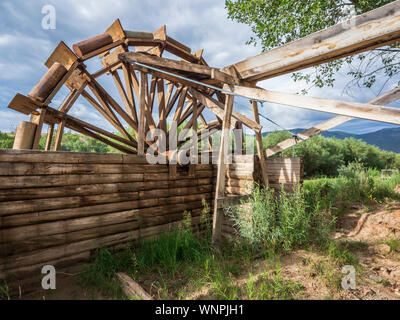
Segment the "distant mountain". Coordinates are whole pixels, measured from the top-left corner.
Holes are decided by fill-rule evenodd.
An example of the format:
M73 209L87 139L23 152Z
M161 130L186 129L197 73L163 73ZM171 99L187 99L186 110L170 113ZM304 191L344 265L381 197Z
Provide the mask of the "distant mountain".
M362 140L369 144L374 145L384 150L400 153L400 126L399 128L395 128L381 129L381 130L365 134L354 134L341 131L329 131L322 133L322 136L327 137L331 137L343 140L344 139L353 137L353 138ZM297 133L304 131L306 129L293 129L292 132Z

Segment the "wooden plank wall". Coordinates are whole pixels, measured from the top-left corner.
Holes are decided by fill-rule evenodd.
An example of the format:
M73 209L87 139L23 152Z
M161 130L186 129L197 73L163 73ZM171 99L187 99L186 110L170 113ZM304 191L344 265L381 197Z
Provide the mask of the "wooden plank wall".
M94 250L101 247L122 247L141 238L147 238L156 235L181 221L185 210L191 211L193 224L198 224L202 208L202 199L211 200L214 182L212 165L196 165L196 170L190 175L188 168L178 168L175 178L170 178L167 165L149 165L144 157L133 155L57 152L47 152L27 150L0 150L0 279L6 278L9 283L18 283L31 277L41 277L41 267L47 264L53 265L58 269L82 261L88 260ZM40 286L40 281L36 281L35 285Z
M226 181L226 196L243 195L249 194L254 183L261 183L262 179L261 171L261 167L257 156L249 155L244 155L242 156L234 156L232 164L227 167ZM286 192L292 192L295 184L302 183L304 174L303 164L301 158L267 158L267 171L269 182L269 186L279 191L283 187ZM225 215L222 224L222 236L226 239L231 239L235 232L232 219L229 216Z

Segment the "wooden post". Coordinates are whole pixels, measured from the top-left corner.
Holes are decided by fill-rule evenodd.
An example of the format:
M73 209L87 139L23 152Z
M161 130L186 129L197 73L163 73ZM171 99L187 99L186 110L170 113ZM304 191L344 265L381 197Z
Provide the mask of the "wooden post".
M66 121L65 119L58 124L58 126L55 140L54 149L52 150L57 151L58 151L61 145L62 137L63 137L64 129Z
M51 149L51 145L53 137L54 129L54 124L50 124L52 125L49 125L46 141L45 147L45 151L49 151Z
M44 119L46 114L46 110L45 108L41 108L40 110L40 114L37 120L35 134L33 142L32 149L38 149L39 144L41 136L43 125Z
M244 136L243 133L243 126L241 122L239 121L237 121L235 128L234 136L235 140L235 154L240 155L244 154L243 153Z
M32 149L33 142L35 134L36 126L37 125L31 122L19 121L14 140L13 149Z
M147 76L144 72L140 72L140 80L139 93L140 91L139 97L140 103L139 122L138 135L137 139L138 147L138 155L140 156L144 156L144 150L145 128L145 117L146 101L147 89L146 91L147 83Z
M197 122L198 114L198 104L196 98L193 98L192 115L192 129L195 134L197 139L197 132L198 126ZM195 177L196 171L196 164L191 163L189 169L189 176L191 177ZM198 153L199 155L198 148L198 144L197 142L196 146L193 146L195 151L196 151L196 163L198 163Z
M218 198L224 197L225 189L225 175L226 173L225 156L228 150L229 136L229 131L231 124L231 119L233 107L234 95L226 95L225 107L223 119L221 139L219 156L218 163L217 180L216 185L214 207L213 221L212 244L215 245L219 245L221 238L221 227L223 215L223 209L218 209Z
M261 132L259 132L255 131L256 141L259 160L260 161L261 171L262 176L265 187L268 187L269 185L268 179L266 162L263 150L262 136ZM256 101L251 101L254 119L256 123L260 124L260 122L258 110L258 106Z

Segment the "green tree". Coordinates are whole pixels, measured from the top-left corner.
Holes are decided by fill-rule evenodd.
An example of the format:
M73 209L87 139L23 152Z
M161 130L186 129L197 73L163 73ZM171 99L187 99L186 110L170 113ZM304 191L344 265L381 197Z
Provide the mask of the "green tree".
M339 168L343 165L347 165L351 163L360 163L363 167L380 169L393 168L400 168L400 157L395 153L382 150L375 146L370 145L363 141L352 138L341 140L334 138L325 138L322 136L315 136L310 139L295 146L295 156L303 158L305 176L309 177L321 175L330 176L337 176ZM277 131L268 134L263 140L263 146L270 147L290 137L289 133L282 131ZM292 148L288 148L276 156L287 157L292 157Z
M254 33L247 43L255 45L260 42L263 50L269 50L341 22L356 15L372 10L394 1L394 0L270 0L226 0L225 4L228 11L228 17L236 21L249 25ZM358 86L372 87L376 84L376 79L380 77L393 78L400 73L400 55L399 44L397 44L361 54L314 67L310 72L297 72L292 74L293 79L297 81L304 80L309 87L304 89L303 93L314 86L321 88L325 86L333 86L337 72L343 68L353 79L347 87Z
M0 131L0 149L9 149L13 147L14 139L14 137L15 136L4 133L2 133Z

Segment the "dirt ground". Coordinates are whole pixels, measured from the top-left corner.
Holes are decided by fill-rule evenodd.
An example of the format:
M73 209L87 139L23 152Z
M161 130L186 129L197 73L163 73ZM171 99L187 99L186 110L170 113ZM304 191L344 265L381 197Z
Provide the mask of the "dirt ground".
M356 289L345 290L340 287L340 277L345 276L338 267L330 265L329 258L326 254L311 249L303 250L297 250L288 255L281 257L279 262L281 269L282 278L302 285L302 290L293 297L299 299L377 300L400 299L400 249L394 250L387 244L389 240L395 239L400 240L400 203L391 203L368 208L355 206L337 221L338 229L332 236L336 241L344 241L349 244L349 251L359 259L359 266L356 273ZM98 294L81 287L77 282L78 274L57 274L57 290L37 292L23 296L22 299L69 299L73 300L90 299L109 299ZM252 279L256 282L266 272L273 274L275 269L270 266L270 261L260 259L254 262L251 269ZM186 299L205 299L210 298L210 288L205 287L188 295ZM248 270L247 273L236 277L236 286L245 286L249 278ZM148 287L147 283L142 283L144 288Z

